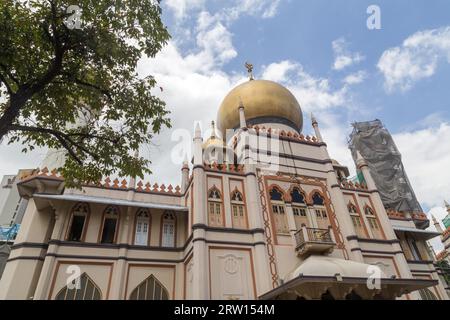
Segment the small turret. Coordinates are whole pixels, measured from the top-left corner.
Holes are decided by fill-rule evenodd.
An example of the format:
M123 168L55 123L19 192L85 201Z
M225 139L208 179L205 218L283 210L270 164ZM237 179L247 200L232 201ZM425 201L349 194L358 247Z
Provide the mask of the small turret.
M433 222L435 227L438 232L442 234L443 232L443 230L439 222L435 217L436 216L432 215L431 214Z
M316 137L319 142L323 142L323 139L318 125L318 121L317 120L313 114L312 112L311 115L311 119L312 125L314 129Z

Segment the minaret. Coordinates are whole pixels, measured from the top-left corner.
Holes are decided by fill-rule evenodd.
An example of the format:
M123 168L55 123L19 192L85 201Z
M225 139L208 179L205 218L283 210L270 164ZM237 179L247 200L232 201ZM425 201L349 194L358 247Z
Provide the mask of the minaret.
M194 166L197 165L203 165L202 145L202 141L203 142L201 129L199 123L196 124L193 142L193 162Z
M187 161L183 161L183 165L181 171L182 171L182 175L181 188L182 192L185 192L187 188L189 181L189 168L188 163Z
M316 137L317 138L319 142L323 142L323 138L320 131L317 120L316 119L313 114L312 112L311 114L311 119L312 125L314 129Z
M436 216L432 215L431 214L433 222L435 227L438 233L439 232L441 235L443 232L443 230L439 222L435 217Z
M193 142L194 164L192 174L193 175L192 200L195 205L195 211L190 213L193 218L192 225L203 226L207 225L208 221L207 218L205 197L207 193L206 184L206 177L203 164L202 135L199 123L197 123ZM209 298L208 285L206 280L205 282L205 270L208 270L208 263L207 258L208 254L205 240L206 236L206 231L202 228L193 229L192 237L193 247L193 277L192 298L195 300L203 300Z
M211 121L211 133L210 138L212 139L216 138L215 126L215 122L213 121Z
M244 110L244 106L242 102L242 100L240 100L239 103L239 108L238 106L239 113L240 125L241 129L247 127L245 116Z

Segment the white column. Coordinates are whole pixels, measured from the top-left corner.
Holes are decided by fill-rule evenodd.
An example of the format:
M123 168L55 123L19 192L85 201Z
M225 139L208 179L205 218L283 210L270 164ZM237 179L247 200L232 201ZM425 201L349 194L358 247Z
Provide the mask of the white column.
M46 256L44 262L41 272L36 288L33 300L48 300L48 291L52 276L53 276L52 271L53 271L56 259L54 256ZM64 240L64 219L67 214L67 207L58 208L55 214L55 225L50 239L60 240ZM47 253L57 253L59 245L53 245L49 248L53 248L53 251L48 250Z
M268 254L267 256L266 244L265 246L266 241L264 233L264 227L261 204L259 199L258 184L254 165L246 164L245 169L246 178L245 179L245 190L247 197L247 212L250 229L260 229L261 231L253 235L254 242L257 243L254 248L255 258L254 264L255 272L259 275L256 284L258 297L272 289Z
M184 160L183 165L181 170L182 172L181 190L181 192L186 192L187 187L189 182L189 169L188 162Z
M318 123L316 119L312 113L311 112L311 117L312 125L314 129L316 137L319 142L323 142L324 141L319 128Z
M194 145L194 157L192 198L194 202L193 225L203 226L207 224L206 205L206 176L204 171L203 162L202 142L203 142L199 125L197 124L193 141ZM193 232L193 287L192 291L193 295L193 299L200 300L205 299L209 299L208 256L207 246L205 241L206 233L204 229L200 228L195 228Z
M244 105L243 107L242 101L240 101L239 108L238 107L239 111L240 127L242 128L246 128L247 126L245 116L244 109Z

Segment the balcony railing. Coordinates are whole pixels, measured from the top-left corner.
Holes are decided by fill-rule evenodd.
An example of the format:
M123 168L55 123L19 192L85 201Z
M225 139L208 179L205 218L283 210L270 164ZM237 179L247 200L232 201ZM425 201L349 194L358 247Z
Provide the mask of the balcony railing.
M335 244L331 236L330 230L328 229L309 228L304 226L299 230L295 234L296 244L296 248L297 254L301 256L306 254L317 253L321 254L324 253L330 253L333 249Z

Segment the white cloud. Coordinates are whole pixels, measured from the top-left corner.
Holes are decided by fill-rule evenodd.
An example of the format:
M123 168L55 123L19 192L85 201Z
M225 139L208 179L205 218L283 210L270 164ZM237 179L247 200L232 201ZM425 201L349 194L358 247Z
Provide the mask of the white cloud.
M198 33L196 38L198 47L208 56L208 60L215 64L221 64L227 62L238 55L234 48L232 42L232 36L231 34L220 21L216 21L208 12L203 12L199 15L198 22Z
M360 52L352 53L348 50L348 44L345 38L340 38L333 41L332 44L333 52L334 50L335 59L333 67L334 70L341 70L354 64L356 64L364 60L365 58Z
M447 169L450 163L450 132L450 123L442 123L438 126L409 132L398 133L393 136L398 148L402 155L402 159L407 173L414 190L419 201L429 207L441 206L444 200L450 198L450 170Z
M348 89L345 85L340 88L333 88L330 84L330 80L326 78L316 77L306 72L301 64L289 60L285 60L280 62L274 63L264 67L262 74L262 78L279 82L287 86L297 98L303 110L308 112L328 109L334 107L344 106L347 101L347 93Z
M391 48L384 51L378 62L377 67L383 74L385 82L385 89L389 92L399 89L403 91L409 90L416 82L422 79L430 77L435 74L438 64L443 60L450 63L450 26L417 32L404 40L401 46Z
M205 0L165 0L164 3L173 13L176 18L179 19L184 19L189 12L189 11L199 9L203 7L205 3Z
M219 20L231 22L237 19L243 14L263 18L273 18L276 14L281 0L228 0L221 4L221 9L217 10L216 14ZM164 3L167 7L174 15L178 22L184 21L187 16L192 13L200 10L204 11L207 3L205 0L166 0Z
M367 74L366 72L361 70L355 73L353 73L345 77L343 80L344 83L349 85L358 84L362 82L367 78Z
M262 77L264 79L271 80L277 82L286 82L288 79L288 73L295 70L295 69L300 68L298 64L288 60L286 60L276 63L271 63L271 64L267 66L263 66L263 70Z

